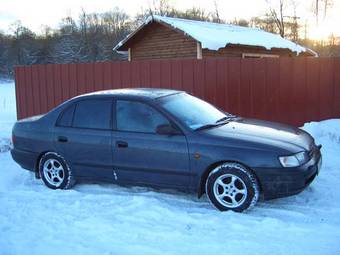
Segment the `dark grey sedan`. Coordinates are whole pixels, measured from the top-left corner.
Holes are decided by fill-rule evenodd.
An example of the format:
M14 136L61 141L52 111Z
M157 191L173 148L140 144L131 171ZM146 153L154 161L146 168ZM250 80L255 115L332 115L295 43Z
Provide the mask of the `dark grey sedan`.
M12 158L24 168L35 172L35 176L42 179L46 186L53 189L68 189L77 181L84 179L104 181L125 185L143 185L159 188L172 188L197 193L199 197L205 192L215 207L222 210L242 211L256 204L259 198L269 199L292 195L300 192L310 184L319 172L321 161L320 146L316 145L313 138L303 130L282 124L238 117L221 111L210 104L181 91L154 89L125 89L97 92L76 97L62 104L46 114L18 121L13 128L13 143Z

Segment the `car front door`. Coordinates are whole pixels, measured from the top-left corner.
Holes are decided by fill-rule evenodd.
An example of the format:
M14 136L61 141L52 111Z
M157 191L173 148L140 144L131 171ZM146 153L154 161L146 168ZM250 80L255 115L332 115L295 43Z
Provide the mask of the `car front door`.
M166 117L152 106L142 102L125 100L117 100L115 103L115 129L112 136L113 152L113 163L117 181L122 183L143 184L161 187L168 187L187 188L190 183L190 179L191 175L186 137L182 134L172 135L161 135L156 133L157 126L170 123Z
M108 98L102 98L98 99L85 99L73 104L64 111L58 120L56 125L54 134L57 151L70 163L75 175L79 177L88 177L92 178L113 180L112 143L112 110L113 100Z

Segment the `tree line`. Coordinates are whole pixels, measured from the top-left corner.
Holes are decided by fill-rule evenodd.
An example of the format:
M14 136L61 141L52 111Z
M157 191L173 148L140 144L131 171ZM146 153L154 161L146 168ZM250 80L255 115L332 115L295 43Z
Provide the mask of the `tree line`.
M325 56L340 56L340 47L332 44L328 45L318 44L306 38L300 38L302 26L294 18L284 21L279 18L282 14L279 9L270 9L267 14L261 17L255 17L249 20L240 19L227 22L221 19L217 4L215 2L215 11L210 13L200 8L192 8L184 11L178 10L171 6L168 0L159 0L157 5L147 10L140 13L133 18L117 7L112 10L104 13L86 13L83 9L76 20L71 17L66 17L61 20L58 29L52 29L46 26L41 34L36 34L26 27L19 21L11 25L11 34L0 32L0 76L5 77L13 77L13 67L16 65L24 65L58 63L66 63L89 62L113 60L120 60L127 57L112 51L113 45L115 45L136 28L144 21L147 16L155 14L167 16L222 23L228 23L250 27L257 27L265 30L269 32L280 34L281 36L308 46Z
M77 21L70 17L62 18L58 29L53 29L45 27L42 34L37 35L19 22L12 24L11 28L12 34L8 34L0 33L0 73L4 76L13 76L13 66L18 65L47 64L52 63L65 63L88 62L119 59L122 56L112 51L113 45L117 43L129 33L133 28L134 24L132 24L127 14L117 8L113 10L105 13L86 13L82 11Z

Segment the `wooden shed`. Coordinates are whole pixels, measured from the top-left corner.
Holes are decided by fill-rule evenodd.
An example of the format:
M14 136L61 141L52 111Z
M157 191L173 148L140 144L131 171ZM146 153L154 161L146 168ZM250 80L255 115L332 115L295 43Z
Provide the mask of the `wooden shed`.
M162 59L163 58L195 58L200 59L208 57L226 57L261 58L265 57L296 56L317 56L317 54L311 50L279 36L256 28L251 28L232 25L175 18L154 15L149 17L142 25L114 47L114 50L120 53L128 54L128 60Z

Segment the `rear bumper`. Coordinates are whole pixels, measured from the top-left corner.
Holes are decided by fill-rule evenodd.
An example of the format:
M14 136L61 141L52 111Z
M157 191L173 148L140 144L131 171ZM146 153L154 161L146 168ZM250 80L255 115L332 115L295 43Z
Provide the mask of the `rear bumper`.
M262 192L265 200L289 196L297 194L301 192L312 183L315 178L319 173L320 168L321 166L322 158L319 148L314 154L310 161L300 167L292 168L265 169L257 169L256 173L258 174L259 180L261 184Z
M38 159L39 154L31 152L20 150L14 148L14 149L11 150L11 154L14 161L16 162L23 168L30 171L35 171L37 159Z

